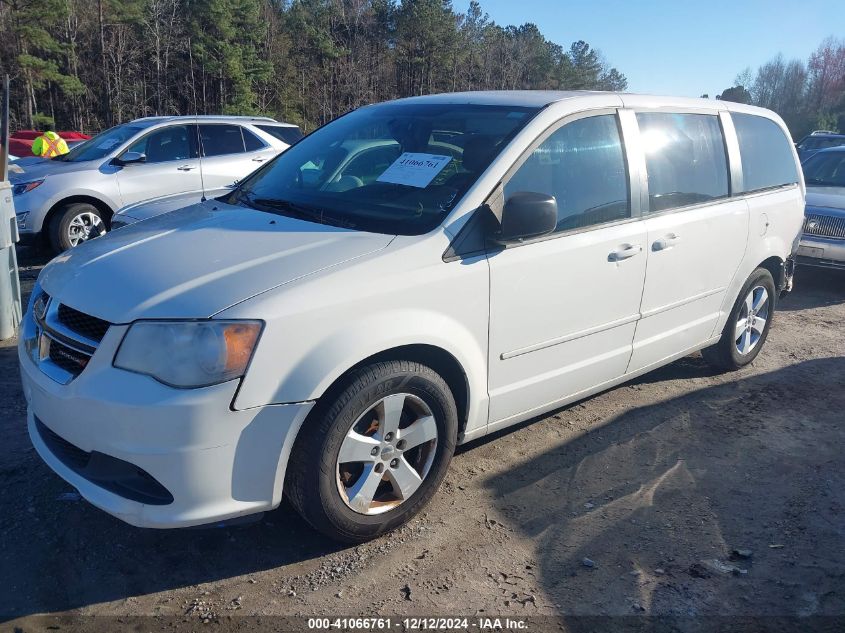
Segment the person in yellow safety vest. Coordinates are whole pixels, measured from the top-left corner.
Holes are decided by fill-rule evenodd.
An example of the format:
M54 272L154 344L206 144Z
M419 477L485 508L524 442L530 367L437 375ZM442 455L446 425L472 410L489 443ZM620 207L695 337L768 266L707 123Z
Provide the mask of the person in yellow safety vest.
M51 158L61 155L66 154L69 150L67 143L49 126L43 134L34 140L32 147L32 151L34 155L46 158Z

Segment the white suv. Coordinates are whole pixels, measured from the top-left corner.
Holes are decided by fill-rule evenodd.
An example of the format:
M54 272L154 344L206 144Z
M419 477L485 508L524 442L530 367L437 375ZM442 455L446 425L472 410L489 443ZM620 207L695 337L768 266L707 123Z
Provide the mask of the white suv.
M123 206L156 197L175 194L191 195L195 192L197 201L205 190L216 190L244 177L297 141L302 135L297 126L261 117L183 116L142 118L114 127L71 149L69 153L49 160L31 159L21 162L11 175L18 227L23 242L31 242L45 233L53 250L60 252L106 232L110 227L113 214Z
M779 295L791 285L792 259L802 227L804 187L795 152L782 121L770 111L726 102L598 93L486 92L419 97L361 108L321 128L260 169L227 195L140 222L72 250L43 269L25 319L19 349L31 439L43 460L93 504L134 525L163 528L209 523L278 507L284 491L311 525L338 539L357 542L392 529L411 518L438 489L456 446L594 394L698 350L720 367L735 369L751 363L764 345Z

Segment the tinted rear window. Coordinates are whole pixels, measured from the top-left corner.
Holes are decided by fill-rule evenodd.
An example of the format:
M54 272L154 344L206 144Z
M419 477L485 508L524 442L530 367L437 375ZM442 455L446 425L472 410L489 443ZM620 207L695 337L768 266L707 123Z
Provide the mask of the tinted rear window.
M743 175L743 191L747 192L794 183L798 183L798 173L792 151L791 143L782 130L773 120L749 114L731 113L739 142Z
M726 153L718 117L714 115L645 112L636 114L645 153L651 212L705 202L727 196L729 192Z
M303 134L298 127L291 126L256 125L257 128L288 144L293 144L302 138Z
M238 153L244 153L244 142L240 126L228 124L201 124L199 127L203 150L203 155L208 157Z
M241 128L246 151L249 152L260 150L266 147L265 143L249 130L246 128Z

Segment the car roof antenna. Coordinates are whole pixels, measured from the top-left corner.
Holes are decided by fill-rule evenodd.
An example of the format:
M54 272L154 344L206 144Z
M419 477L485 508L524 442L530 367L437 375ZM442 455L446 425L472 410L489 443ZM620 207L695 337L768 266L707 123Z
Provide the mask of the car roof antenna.
M199 168L199 172L202 191L201 202L207 201L206 192L204 183L203 164L203 154L204 154L199 122L198 115L195 115L195 126L197 137L197 144Z

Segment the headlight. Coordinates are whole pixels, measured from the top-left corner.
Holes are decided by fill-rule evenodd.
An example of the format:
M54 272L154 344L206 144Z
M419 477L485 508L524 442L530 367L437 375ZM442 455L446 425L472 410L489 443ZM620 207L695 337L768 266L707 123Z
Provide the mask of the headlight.
M42 179L34 180L26 182L18 183L14 184L12 188L13 190L13 196L18 196L33 190L43 184L45 180L43 177Z
M125 370L148 375L165 384L181 388L193 388L213 385L243 376L256 345L262 326L260 321L220 321L210 320L173 322L141 321L134 323L126 334L115 357L114 366Z
M27 219L29 214L29 212L16 213L16 220L18 228L21 229L25 228Z

